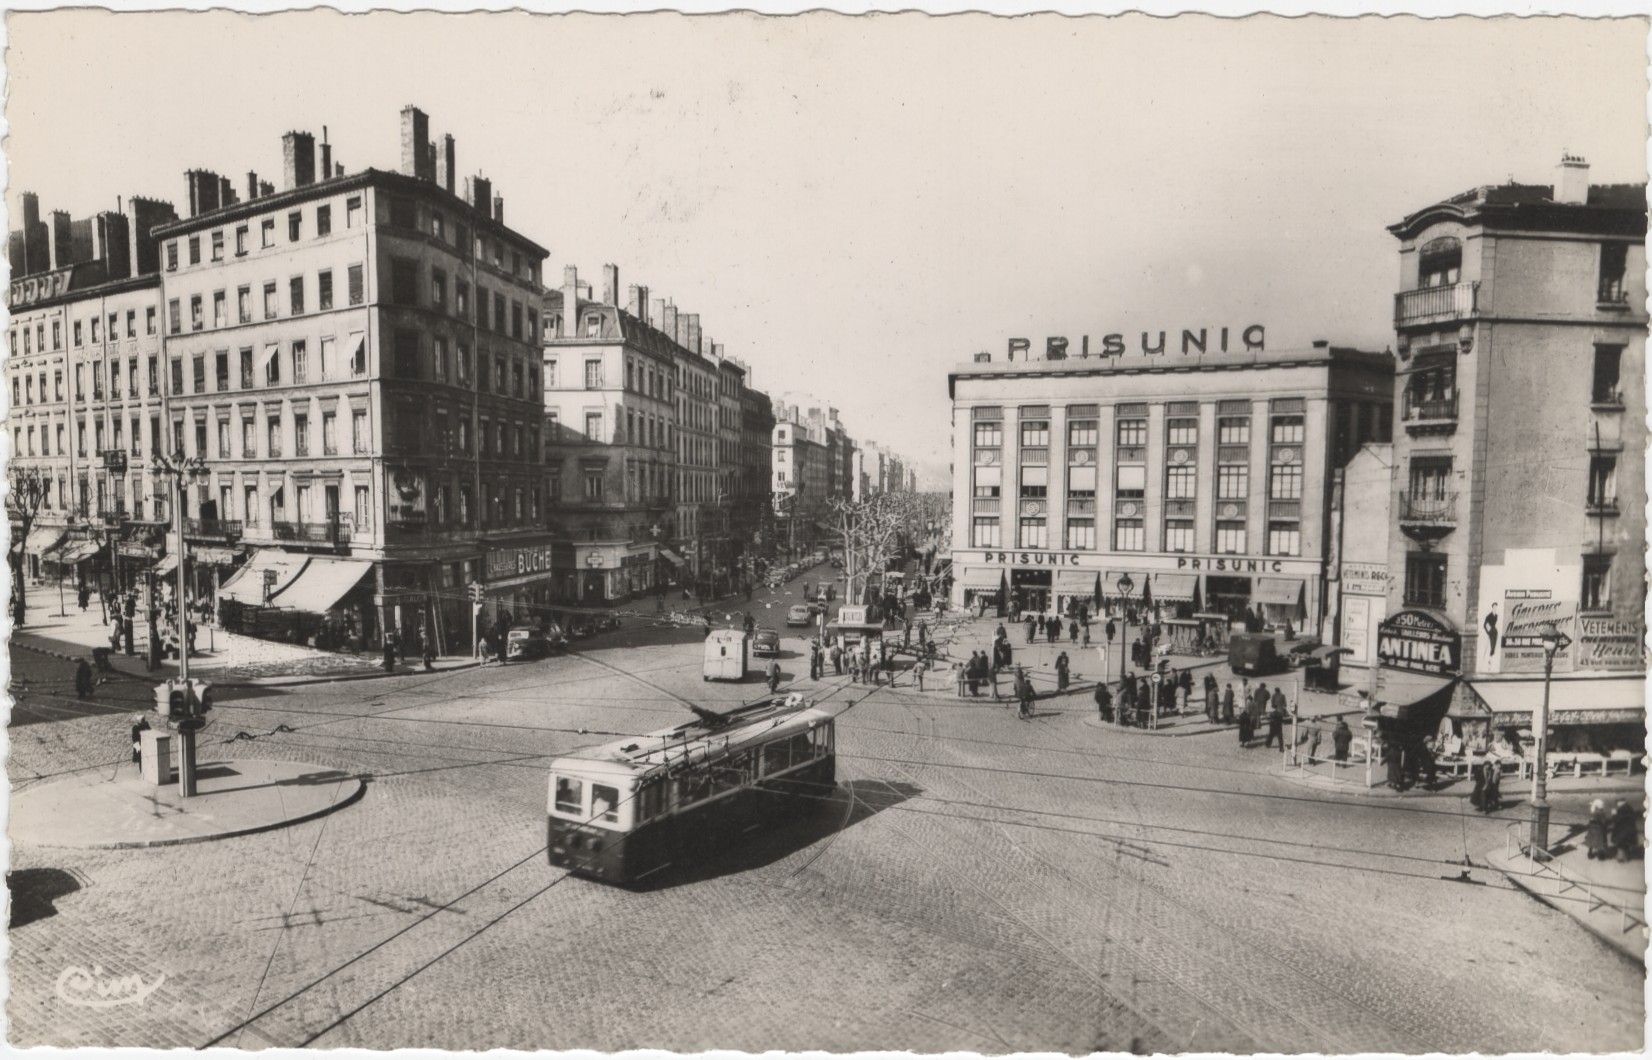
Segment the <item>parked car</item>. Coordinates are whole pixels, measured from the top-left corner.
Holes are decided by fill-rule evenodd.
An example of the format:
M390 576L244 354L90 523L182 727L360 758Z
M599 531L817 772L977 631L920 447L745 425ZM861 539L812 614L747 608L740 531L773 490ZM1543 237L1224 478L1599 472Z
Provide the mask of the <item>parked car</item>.
M1285 664L1278 654L1275 640L1271 634L1237 634L1229 640L1229 665L1236 674L1255 676L1271 674L1286 669Z
M780 637L777 631L769 628L760 628L755 633L752 646L752 654L759 655L773 656L778 654L780 650Z
M602 612L593 618L593 627L596 632L606 632L618 629L622 624L617 612Z
M571 639L578 640L588 638L595 634L595 627L590 619L582 617L571 620L568 629L568 635Z
M550 641L537 627L519 626L510 629L507 634L506 645L506 661L528 661L547 657L550 653Z
M552 652L565 651L569 648L569 640L563 629L559 624L552 622L545 627L545 638Z
M786 621L786 626L808 626L811 621L811 610L807 605L797 604L789 608Z

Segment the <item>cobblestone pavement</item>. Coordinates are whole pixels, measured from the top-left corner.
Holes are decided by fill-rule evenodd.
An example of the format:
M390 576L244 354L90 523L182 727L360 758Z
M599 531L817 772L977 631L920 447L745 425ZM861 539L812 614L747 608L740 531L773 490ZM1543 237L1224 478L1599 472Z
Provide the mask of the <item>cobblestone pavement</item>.
M505 667L226 695L203 739L204 752L296 760L370 776L369 794L352 809L283 831L188 847L112 852L14 848L10 1039L16 1045L260 1046L789 1050L1503 1052L1639 1050L1643 1041L1642 973L1560 914L1517 892L1495 872L1462 863L1501 843L1520 806L1489 819L1466 811L1459 797L1371 801L1305 790L1269 774L1274 757L1240 751L1225 733L1145 742L1087 724L1087 695L1041 700L1037 719L1019 722L1008 705L808 679L797 631L782 631L785 681L839 711L839 786L832 798L643 892L567 878L544 862L546 762L567 749L684 720L684 699L718 708L758 697L760 685L701 682L698 632L636 620L559 658ZM106 766L125 756L125 718L61 700L67 664L13 650L19 708L12 725L14 781ZM154 991L131 1005L90 1008L76 967L105 982L129 975ZM1581 795L1557 799L1556 822L1582 819Z

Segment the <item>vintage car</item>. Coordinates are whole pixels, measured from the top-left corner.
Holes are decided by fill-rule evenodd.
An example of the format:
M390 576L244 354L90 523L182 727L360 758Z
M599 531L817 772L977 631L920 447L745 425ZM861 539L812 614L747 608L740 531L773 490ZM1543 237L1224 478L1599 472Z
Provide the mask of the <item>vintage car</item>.
M780 637L777 631L767 628L760 628L754 634L751 651L753 655L775 656L780 652Z
M806 626L810 624L812 617L811 608L805 604L797 604L791 606L788 611L786 621L786 626Z
M551 642L537 627L519 626L510 629L507 634L506 643L506 661L527 661L544 658L550 654Z

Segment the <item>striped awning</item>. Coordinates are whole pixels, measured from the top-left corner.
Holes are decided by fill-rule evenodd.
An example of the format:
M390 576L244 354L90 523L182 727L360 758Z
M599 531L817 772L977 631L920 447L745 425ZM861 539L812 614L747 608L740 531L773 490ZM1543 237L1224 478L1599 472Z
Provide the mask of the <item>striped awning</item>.
M1094 595L1096 591L1098 576L1095 570L1085 571L1057 570L1055 574L1053 589L1059 593Z
M1003 572L997 568L964 568L957 580L958 587L968 590L983 590L996 591L1002 586Z
M42 558L64 565L73 565L91 558L101 550L101 543L83 540L67 543L54 552Z
M1169 573L1154 574L1152 588L1152 597L1159 602L1192 602L1197 591L1198 576L1191 574Z

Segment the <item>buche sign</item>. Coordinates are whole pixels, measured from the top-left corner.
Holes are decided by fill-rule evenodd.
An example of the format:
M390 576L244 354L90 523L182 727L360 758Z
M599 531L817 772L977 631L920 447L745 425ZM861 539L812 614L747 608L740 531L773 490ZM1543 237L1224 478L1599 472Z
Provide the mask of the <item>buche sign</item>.
M521 576L527 574L548 572L552 570L552 545L540 545L495 549L487 552L486 565L487 575L490 580Z

